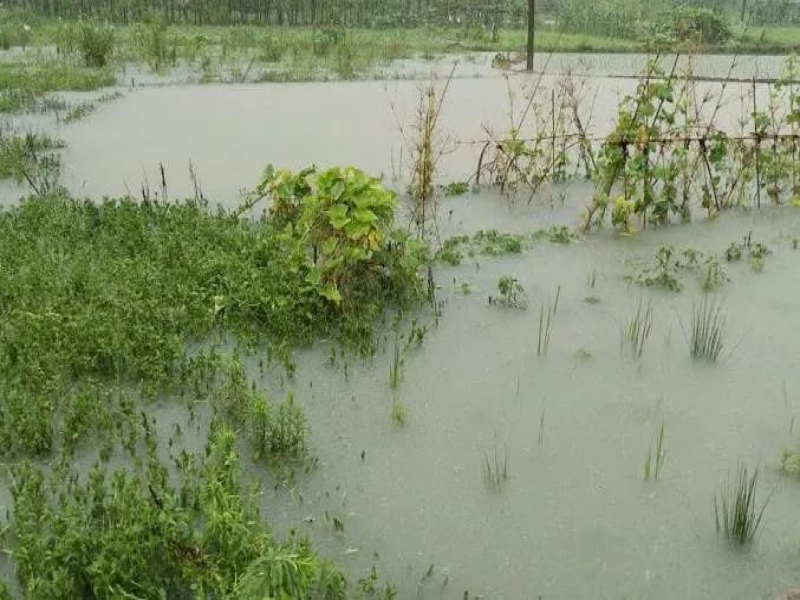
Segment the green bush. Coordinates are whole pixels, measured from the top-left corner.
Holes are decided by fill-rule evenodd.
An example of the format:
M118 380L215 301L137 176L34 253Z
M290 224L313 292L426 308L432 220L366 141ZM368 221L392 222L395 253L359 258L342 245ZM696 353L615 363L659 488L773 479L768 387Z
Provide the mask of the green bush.
M111 27L98 25L90 22L86 22L81 25L80 36L80 49L86 66L97 68L106 66L114 46L114 32Z
M271 198L271 219L274 225L285 229L286 239L293 240L298 267L305 274L304 289L315 292L345 311L372 298L391 300L412 299L420 293L420 283L417 274L423 255L423 248L393 228L396 204L395 194L385 189L379 181L352 167L334 168L321 172L312 167L301 170L296 176L288 171L276 171L269 165L257 189L255 198L249 206L266 197Z
M656 19L653 25L655 34L676 42L691 42L709 44L723 44L730 40L732 34L728 21L725 15L710 9L687 6L683 6L672 10L661 13Z

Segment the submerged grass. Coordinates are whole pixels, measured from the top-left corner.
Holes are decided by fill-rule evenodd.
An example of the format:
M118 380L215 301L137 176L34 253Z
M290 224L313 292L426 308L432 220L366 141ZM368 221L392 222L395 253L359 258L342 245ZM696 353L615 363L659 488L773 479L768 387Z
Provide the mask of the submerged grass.
M629 321L623 332L623 340L630 346L632 353L635 358L641 358L645 345L649 338L652 330L652 308L650 300L646 305L640 297L636 311Z
M756 496L759 471L758 466L751 474L745 464L740 464L737 471L736 477L733 481L729 480L725 486L714 496L714 510L717 533L723 533L731 544L741 547L749 545L755 538L760 526L769 498L758 508Z
M666 457L666 451L664 445L664 439L665 427L663 419L661 425L656 436L655 454L653 454L652 446L648 448L644 463L644 480L648 482L651 478L657 481L664 464Z
M554 310L549 304L546 309L544 303L540 307L540 312L537 349L537 356L542 357L548 354L550 340L552 320L554 316Z
M116 80L114 73L108 68L89 68L62 61L42 59L34 61L0 61L0 113L14 113L33 110L50 93L64 90L91 91L114 84Z
M703 296L700 301L693 304L692 318L689 335L689 344L690 354L697 359L713 363L717 361L724 347L725 338L726 316L722 305L707 296Z
M482 469L485 485L494 492L499 492L508 478L509 455L507 446L503 446L501 450L495 445L491 452L484 450L482 452Z

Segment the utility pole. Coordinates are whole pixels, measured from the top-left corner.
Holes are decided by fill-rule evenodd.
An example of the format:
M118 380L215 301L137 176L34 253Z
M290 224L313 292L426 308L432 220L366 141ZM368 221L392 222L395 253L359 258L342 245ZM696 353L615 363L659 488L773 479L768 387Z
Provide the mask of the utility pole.
M527 46L526 50L527 56L527 63L526 67L528 71L533 71L534 65L534 44L535 28L534 24L535 12L535 0L528 0L527 31Z

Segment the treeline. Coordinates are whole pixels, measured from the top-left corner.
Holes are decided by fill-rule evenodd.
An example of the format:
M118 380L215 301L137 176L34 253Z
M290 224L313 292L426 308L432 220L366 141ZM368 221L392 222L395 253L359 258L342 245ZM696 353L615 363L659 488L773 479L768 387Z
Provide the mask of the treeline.
M69 19L76 18L95 18L121 23L137 22L150 18L162 19L168 23L207 25L261 24L280 25L333 25L370 27L374 28L448 23L521 24L526 16L524 0L477 0L457 2L450 0L6 0L6 5L49 17Z
M94 18L120 23L138 22L150 18L157 18L169 23L208 25L248 24L383 27L410 27L434 24L470 24L523 26L527 18L527 0L6 0L4 5L53 18ZM761 25L784 25L800 23L800 0L536 0L537 20L545 21L563 31L600 34L630 38L639 35L651 35L652 31L642 31L642 25L648 26L660 15L685 11L708 21L708 13L730 22L739 22Z

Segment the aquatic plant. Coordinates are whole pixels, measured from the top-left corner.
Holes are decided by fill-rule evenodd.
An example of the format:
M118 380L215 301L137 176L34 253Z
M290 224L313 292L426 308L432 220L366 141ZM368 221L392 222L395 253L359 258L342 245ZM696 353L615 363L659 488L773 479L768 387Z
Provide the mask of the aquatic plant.
M395 334L392 358L389 369L389 385L390 389L395 390L398 388L400 380L402 376L402 362L400 350L399 332L395 330Z
M773 253L768 247L762 243L753 241L752 236L752 232L744 237L741 241L732 242L725 253L725 257L728 262L739 262L746 256L752 270L756 272L762 272L764 265L764 259Z
M656 438L655 455L651 446L649 447L644 462L644 480L648 482L651 478L657 481L664 464L666 456L666 451L664 445L664 432L665 430L663 418L661 424L657 433Z
M91 22L82 22L80 32L80 49L85 63L87 67L99 68L107 65L109 58L114 46L114 32L112 28L106 25L101 25Z
M692 319L690 324L689 339L689 347L690 353L694 358L713 363L717 361L724 347L725 337L726 315L722 306L707 296L703 296L700 301L693 304Z
M703 292L712 292L717 290L730 280L719 261L714 257L709 257L705 262L701 273L700 286Z
M405 426L407 419L407 411L404 403L400 399L395 397L392 402L391 419L394 424L399 427Z
M496 444L490 452L484 449L482 452L482 469L485 485L493 491L499 492L508 478L508 473L509 455L507 446L503 446L502 451Z
M663 246L657 252L655 256L654 264L645 268L634 276L633 280L641 285L649 287L660 287L673 292L677 292L682 289L682 285L677 277L678 270L683 266L675 250L672 246Z
M470 187L469 182L463 181L459 181L457 182L451 182L446 185L444 191L446 196L452 197L456 196L460 196L465 194L469 191Z
M652 328L652 308L650 300L645 306L643 299L640 297L636 310L623 331L623 338L630 346L632 354L635 358L642 358L644 347L650 336Z
M500 277L497 284L497 288L500 295L495 302L508 307L518 309L527 309L528 301L527 295L523 287L515 277L506 275Z
M537 357L547 356L549 348L552 321L554 314L552 307L549 304L546 309L544 303L540 307L540 312L537 349Z
M740 463L734 480L729 479L725 486L714 495L714 511L717 533L723 533L730 543L739 547L747 546L752 543L760 527L765 510L769 501L769 496L759 508L756 496L759 471L759 466L751 474L744 463Z

